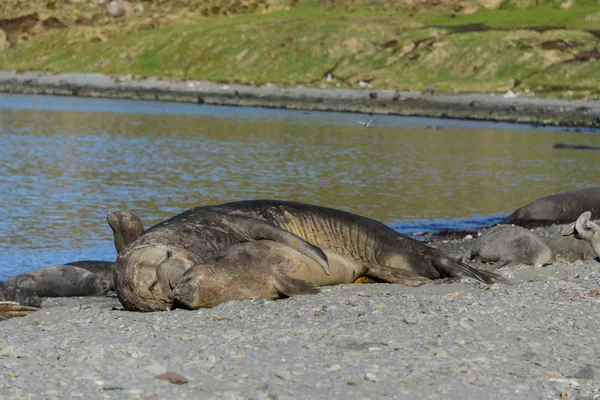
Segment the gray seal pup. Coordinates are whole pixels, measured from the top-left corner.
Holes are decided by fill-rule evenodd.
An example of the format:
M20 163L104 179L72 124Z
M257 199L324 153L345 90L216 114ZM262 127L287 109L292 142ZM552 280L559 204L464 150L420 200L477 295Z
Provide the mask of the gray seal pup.
M72 266L62 265L49 266L51 267L42 268L20 274L6 280L6 284L15 287L29 289L33 291L40 297L94 296L105 295L109 290L109 285L105 280L84 269Z
M330 273L326 273L318 263L287 246L276 242L263 240L244 243L230 246L221 250L205 261L187 270L173 290L176 303L190 309L206 308L213 307L221 303L234 300L243 300L255 297L262 297L270 299L286 298L295 295L319 293L319 286L353 283L360 276L371 276L387 282L416 285L430 280L422 277L408 276L401 270L363 263L348 256L325 250L329 261Z
M589 211L584 213L574 222L564 227L560 234L552 236L546 239L545 242L552 251L555 258L570 261L584 260L600 258L600 226L590 220L592 215Z
M288 246L316 261L324 271L329 272L329 265L325 253L319 248L311 244L294 234L262 220L241 215L229 215L210 207L204 207L190 212L179 214L148 229L120 253L115 263L114 273L117 296L125 309L135 311L153 311L170 309L173 305L172 291L185 271L193 266L201 263L222 249L236 244L258 240L272 240Z
M540 224L570 223L575 220L583 213L587 211L591 211L591 218L596 219L600 218L600 187L589 188L558 193L540 198L516 210L509 216L500 222L500 224L513 224L522 226Z
M494 262L490 269L494 270L503 267L518 264L541 265L549 263L552 257L552 253L549 247L538 237L533 233L526 229L515 225L497 225L485 231L480 237L478 237L475 241L465 257L468 260L478 259L489 262Z
M36 307L36 308L41 306L42 301L38 295L31 289L15 287L14 285L7 284L0 281L0 301L5 302L15 302L21 305L25 306Z

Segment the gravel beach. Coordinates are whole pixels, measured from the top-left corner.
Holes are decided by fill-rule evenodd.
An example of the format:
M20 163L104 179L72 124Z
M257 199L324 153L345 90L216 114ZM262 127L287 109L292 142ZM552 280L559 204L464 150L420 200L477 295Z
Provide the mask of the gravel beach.
M223 304L213 309L194 311L180 310L152 313L124 312L116 297L45 299L41 311L0 323L0 361L2 365L0 399L108 398L121 399L287 399L302 398L507 399L600 399L600 342L598 312L600 305L600 264L596 261L570 263L558 262L546 267L516 266L500 270L515 284L486 286L471 282L437 282L414 288L388 284L350 285L323 288L320 294L270 301L259 298ZM458 257L473 239L430 242Z

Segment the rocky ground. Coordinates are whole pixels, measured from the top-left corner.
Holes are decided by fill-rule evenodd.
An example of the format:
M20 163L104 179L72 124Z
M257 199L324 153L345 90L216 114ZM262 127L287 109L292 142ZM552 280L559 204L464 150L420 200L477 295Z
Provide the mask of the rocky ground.
M216 308L197 311L180 310L142 314L123 311L116 297L94 298L62 298L45 300L41 310L23 318L16 318L0 323L0 397L4 399L77 398L207 399L378 398L502 399L511 398L544 399L600 399L600 337L597 333L600 298L600 263L591 261L568 264L560 262L544 267L517 266L501 271L515 284L483 286L469 282L434 283L415 288L387 284L347 285L324 288L321 294L274 301L259 299L224 304ZM457 256L463 252L472 238L431 243Z

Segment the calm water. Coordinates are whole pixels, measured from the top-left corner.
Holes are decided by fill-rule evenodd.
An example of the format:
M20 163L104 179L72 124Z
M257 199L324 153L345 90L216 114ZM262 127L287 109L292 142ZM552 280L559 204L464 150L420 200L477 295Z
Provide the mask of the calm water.
M600 174L599 152L552 150L554 142L600 145L600 135L595 131L579 132L517 125L396 117L385 117L367 130L352 120L369 120L369 115L292 111L163 103L12 95L0 95L0 210L4 219L0 225L0 280L27 269L81 259L114 260L116 254L105 216L110 210L131 209L139 214L149 226L193 206L255 198L290 199L345 209L383 221L401 232L429 231L445 228L468 228L489 225L521 205L545 194L595 185Z

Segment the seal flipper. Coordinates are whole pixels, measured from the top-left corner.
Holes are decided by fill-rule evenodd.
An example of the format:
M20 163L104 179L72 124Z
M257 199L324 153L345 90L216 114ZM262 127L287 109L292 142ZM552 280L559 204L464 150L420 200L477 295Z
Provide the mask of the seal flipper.
M21 305L15 302L0 302L0 320L6 319L14 317L20 317L25 316L31 312L39 310L39 308L26 306Z
M330 275L330 266L326 255L321 248L311 244L300 237L275 225L260 219L240 215L224 214L217 214L222 218L221 222L250 240L270 240L278 242L285 245L314 260L321 266L328 275Z
M431 260L434 267L440 274L442 278L468 277L487 284L498 283L510 283L509 280L493 272L481 270L475 268L448 257L444 257L442 258L435 258Z
M286 275L281 275L274 277L275 281L274 287L276 291L280 298L286 298L290 297L294 295L313 294L319 293L320 291L319 287L312 283L308 281L291 277Z
M419 286L432 280L429 278L409 273L403 270L395 268L368 263L362 263L366 268L365 275L379 279L389 283L405 285L406 286Z

